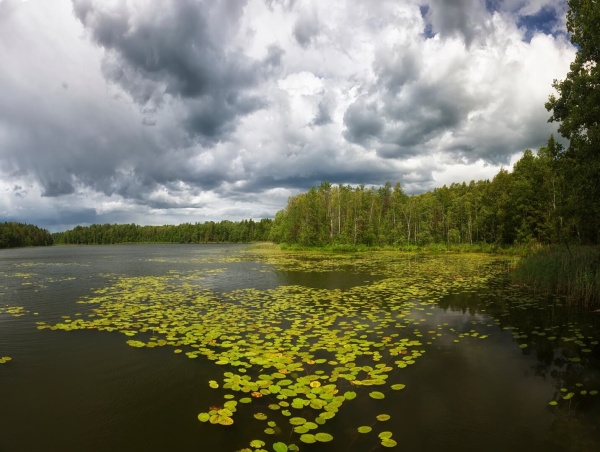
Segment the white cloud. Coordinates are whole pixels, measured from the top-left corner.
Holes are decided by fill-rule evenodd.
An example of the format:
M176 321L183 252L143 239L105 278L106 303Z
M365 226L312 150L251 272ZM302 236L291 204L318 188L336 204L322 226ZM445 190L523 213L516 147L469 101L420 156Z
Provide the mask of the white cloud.
M538 148L557 127L546 122L549 114L543 109L554 79L564 78L575 50L562 34L551 35L523 28L522 18L549 8L562 14L553 28L564 26L565 1L503 1L495 12L486 10L483 2L468 0L452 3L431 0L424 18L417 0L407 2L354 0L334 2L299 0L292 2L253 0L238 3L171 0L165 2L80 0L32 1L2 0L0 4L0 214L3 218L34 222L55 230L79 223L120 221L153 224L269 216L284 206L288 197L321 182L381 184L388 180L401 182L407 192L417 192L455 181L488 178L526 148Z

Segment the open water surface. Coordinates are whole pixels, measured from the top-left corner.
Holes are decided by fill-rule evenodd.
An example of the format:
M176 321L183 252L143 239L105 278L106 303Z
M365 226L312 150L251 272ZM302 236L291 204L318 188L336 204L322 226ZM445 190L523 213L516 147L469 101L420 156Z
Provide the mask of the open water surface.
M90 313L94 306L75 303L119 277L163 276L172 272L204 272L206 276L195 283L218 295L241 289L269 290L285 284L344 291L380 280L376 272L345 271L344 266L321 272L281 269L247 252L249 247L232 245L120 245L36 248L0 250L0 313L0 355L13 358L0 366L0 451L231 451L246 448L255 435L251 423L244 423L242 414L233 426L202 424L197 416L222 397L206 384L224 373L222 367L200 355L196 360L173 352L173 347L131 348L121 333L94 330L60 331L37 328L37 322L56 323L67 316ZM477 292L470 291L446 296L424 314L417 309L409 312L423 332L439 330L470 333L469 338L440 334L433 343L425 345L426 354L400 373L407 388L378 401L364 398L343 405L335 419L326 424L335 440L326 444L302 444L296 436L274 437L273 441L294 442L304 451L358 451L383 450L375 436L356 434L357 420L388 412L392 417L385 425L399 445L390 450L429 451L600 451L600 396L588 393L600 389L598 340L600 336L596 314L576 313L564 322L553 320L557 337L585 341L587 349L585 361L572 361L563 341L537 341L538 333L548 326L548 316L572 314L528 311L519 319L501 304L484 303ZM515 329L539 332L515 339ZM23 307L22 316L7 312L6 307ZM561 399L570 392L576 393L568 401ZM553 399L560 401L556 407L548 405ZM487 335L486 340L475 340L477 335Z

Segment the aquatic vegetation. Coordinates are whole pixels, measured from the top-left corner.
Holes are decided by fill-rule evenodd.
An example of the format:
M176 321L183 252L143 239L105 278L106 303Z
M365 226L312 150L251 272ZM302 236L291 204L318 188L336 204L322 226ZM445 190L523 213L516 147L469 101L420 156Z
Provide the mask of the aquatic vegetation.
M20 317L25 315L30 312L23 307L21 306L17 306L3 305L5 306L0 306L0 315L4 313L8 314L14 317Z
M214 377L204 383L220 393L224 401L198 413L201 423L225 426L234 424L239 413L246 423L250 414L257 423L256 431L268 435L261 442L274 435L279 449L284 450L278 437L292 435L296 441L305 444L335 440L326 424L356 399L362 404L390 397L405 387L401 380L401 370L416 363L426 353L428 345L444 334L458 334L441 324L435 331L423 331L419 328L438 300L454 290L474 290L485 285L499 271L494 258L487 256L414 258L396 253L379 253L369 256L325 256L314 253L289 254L267 250L251 256L280 269L311 272L326 272L333 268L377 275L381 278L368 285L358 285L346 291L309 288L302 286L282 286L268 290L246 289L216 295L201 285L206 274L195 272L170 272L163 276L121 277L78 302L92 306L92 310L84 315L69 317L54 325L40 323L37 328L67 331L89 329L122 333L131 347L148 348L168 346L190 358L205 357L216 364ZM387 433L379 438L382 447L392 447L397 443ZM390 416L381 413L376 420L384 423ZM247 255L227 259L251 259Z
M568 296L567 301L573 305L590 306L597 305L600 301L600 249L596 247L584 247L580 246L568 248L562 247L542 248L519 262L514 273L515 280L530 287L537 292L553 294L560 294Z

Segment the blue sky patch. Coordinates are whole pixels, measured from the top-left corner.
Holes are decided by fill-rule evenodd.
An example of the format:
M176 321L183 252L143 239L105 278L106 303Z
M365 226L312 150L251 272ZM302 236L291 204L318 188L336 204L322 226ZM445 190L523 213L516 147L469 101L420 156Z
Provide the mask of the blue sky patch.
M556 35L556 26L558 22L557 12L554 8L544 7L540 11L533 15L521 16L517 22L517 25L521 28L525 28L526 32L525 39L528 43L537 31L538 32L548 34Z

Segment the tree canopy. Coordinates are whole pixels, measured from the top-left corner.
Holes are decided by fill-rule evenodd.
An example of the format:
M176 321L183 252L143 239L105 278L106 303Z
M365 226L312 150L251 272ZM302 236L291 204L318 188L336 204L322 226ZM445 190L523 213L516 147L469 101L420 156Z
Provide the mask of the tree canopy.
M193 224L185 223L180 225L142 226L134 224L95 224L88 226L79 226L67 231L53 234L54 242L58 244L105 244L128 243L245 243L253 241L264 241L268 239L272 219L263 219L256 222L250 219L237 222L228 221L197 223Z
M0 248L35 246L43 246L52 245L53 243L52 235L46 230L33 225L16 222L5 222L0 224Z
M567 28L571 36L571 41L578 49L565 80L555 80L553 85L557 92L549 97L546 107L551 113L550 121L560 122L558 132L570 141L567 150L556 155L569 190L571 199L568 205L568 214L574 218L582 241L596 243L600 241L600 70L598 63L600 58L600 4L597 0L568 0L569 9L567 15Z
M310 246L341 244L379 246L392 246L445 244L450 245L484 243L498 245L541 243L557 243L566 238L577 240L577 231L569 218L564 217L561 210L566 202L564 182L553 157L562 148L551 136L547 144L535 153L528 149L515 165L512 174L503 168L492 180L456 183L414 196L407 196L399 183L392 185L389 181L380 187L332 185L326 182L290 199L285 209L277 213L271 231L273 241Z

